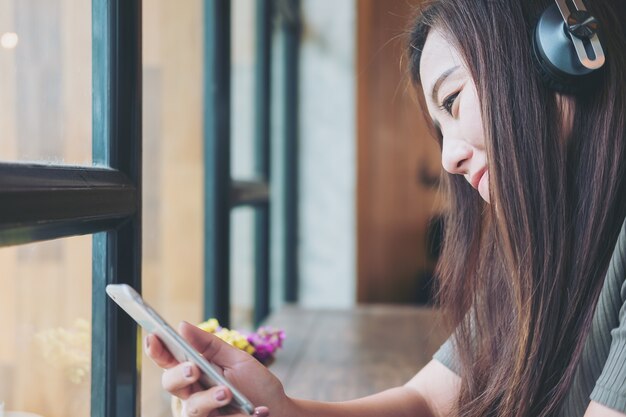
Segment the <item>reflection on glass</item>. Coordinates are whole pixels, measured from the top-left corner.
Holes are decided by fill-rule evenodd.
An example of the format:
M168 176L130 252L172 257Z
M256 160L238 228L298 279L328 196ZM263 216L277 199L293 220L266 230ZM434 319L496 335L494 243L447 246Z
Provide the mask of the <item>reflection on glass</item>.
M143 264L143 296L173 327L183 320L198 324L202 320L203 302L203 187L204 183L202 121L203 0L144 0L142 9L143 17L143 187ZM142 362L141 397L142 415L148 417L171 417L170 398L161 385L162 371L145 355Z
M13 49L17 46L18 40L18 36L16 33L12 32L8 32L1 35L0 42L3 48L8 49Z
M39 162L79 165L91 165L91 38L91 1L79 0L0 0L0 131L2 135L0 142L0 161Z
M88 417L90 413L91 307L91 235L8 248L0 248L0 329L2 336L0 347L0 401L4 401L7 411L31 412L46 417Z

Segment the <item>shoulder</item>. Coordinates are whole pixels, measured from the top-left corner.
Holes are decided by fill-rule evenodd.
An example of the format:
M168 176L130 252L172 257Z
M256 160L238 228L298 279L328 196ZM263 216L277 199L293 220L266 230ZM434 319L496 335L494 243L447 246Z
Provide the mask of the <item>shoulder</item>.
M608 346L608 354L602 370L590 397L592 401L626 414L626 223L625 223L618 238L608 270L604 286L594 319L594 323L604 323L603 334L596 334L594 346L599 347L604 341ZM589 352L596 357L600 356L600 352Z

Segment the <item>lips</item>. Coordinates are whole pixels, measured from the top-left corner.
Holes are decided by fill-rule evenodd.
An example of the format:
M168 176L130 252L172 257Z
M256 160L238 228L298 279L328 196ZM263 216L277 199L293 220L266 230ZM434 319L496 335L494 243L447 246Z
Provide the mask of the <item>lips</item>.
M478 189L478 187L483 176L487 170L486 166L480 170L470 177L469 181L471 185L474 189Z

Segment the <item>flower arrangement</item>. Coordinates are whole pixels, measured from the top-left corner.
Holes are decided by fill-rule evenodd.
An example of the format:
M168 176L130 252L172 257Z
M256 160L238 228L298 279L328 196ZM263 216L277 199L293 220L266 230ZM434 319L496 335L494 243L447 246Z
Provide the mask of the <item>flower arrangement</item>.
M275 329L265 326L259 327L256 332L246 333L222 327L214 317L206 321L199 324L199 328L210 333L214 334L231 345L250 354L267 367L274 361L275 357L276 351L281 348L285 337L285 332L279 329Z
M44 330L36 334L35 338L46 361L55 367L62 370L71 382L77 385L88 379L90 371L91 353L91 324L85 319L78 318L74 322L72 327L68 328L60 327Z

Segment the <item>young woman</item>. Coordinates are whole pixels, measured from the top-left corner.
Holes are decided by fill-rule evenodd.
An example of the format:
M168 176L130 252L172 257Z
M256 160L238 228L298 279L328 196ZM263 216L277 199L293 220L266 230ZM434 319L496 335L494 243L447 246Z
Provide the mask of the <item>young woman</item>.
M422 104L440 140L449 205L440 267L440 301L454 333L430 362L408 384L359 400L330 404L288 398L278 380L254 359L188 324L180 330L211 361L222 367L227 378L255 403L268 406L257 408L257 415L286 417L413 416L531 417L544 416L626 417L626 231L622 226L626 213L626 14L620 0L589 0L587 5L601 25L601 42L607 60L600 70L576 80L548 80L538 65L533 37L536 23L553 0L440 0L426 7L411 28L408 51L411 77L423 95ZM232 397L222 386L203 390L196 384L198 369L187 363L177 364L154 336L146 338L147 353L165 370L163 387L183 400L188 416L230 415L219 411Z

